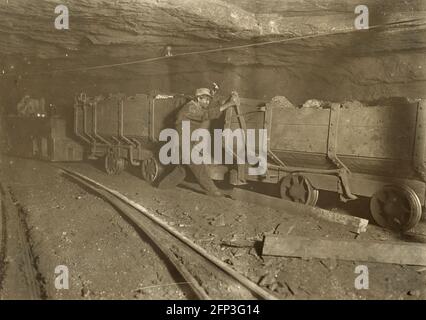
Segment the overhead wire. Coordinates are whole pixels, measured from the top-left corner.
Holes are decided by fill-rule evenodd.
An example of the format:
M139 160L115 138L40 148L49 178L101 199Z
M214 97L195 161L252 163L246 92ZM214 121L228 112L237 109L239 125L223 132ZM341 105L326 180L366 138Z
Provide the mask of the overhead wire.
M417 18L419 19L414 19L397 21L384 24L371 26L367 29L360 30L356 29L348 29L335 31L324 33L319 33L289 38L265 41L233 46L225 47L186 52L174 54L170 56L161 56L150 58L117 63L78 67L77 68L63 69L50 70L42 72L25 74L25 76L52 74L96 70L119 67L140 64L188 56L213 53L236 50L254 47L258 47L300 40L336 35L348 34L348 33L373 30L389 26L402 25L408 23L423 21L423 25L426 25L426 19ZM20 76L17 74L3 74L3 77Z

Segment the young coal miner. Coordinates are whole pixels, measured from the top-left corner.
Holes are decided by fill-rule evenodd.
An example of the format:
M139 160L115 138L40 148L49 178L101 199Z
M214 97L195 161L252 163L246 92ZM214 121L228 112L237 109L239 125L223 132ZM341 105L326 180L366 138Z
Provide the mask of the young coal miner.
M195 95L195 99L184 105L177 115L176 126L177 131L180 137L185 137L183 130L188 127L189 133L189 137L196 129L209 129L211 120L219 118L222 112L229 108L239 104L239 98L237 93L233 92L228 102L214 108L208 108L211 102L213 97L209 88L201 88L196 90ZM196 147L196 141L190 141L187 149L183 143L179 153L181 159L180 163L184 163L187 168L192 172L201 186L206 192L209 195L220 197L223 196L222 192L218 189L209 175L207 164L195 164L185 160L189 159L191 155L191 150ZM159 188L165 189L174 187L183 182L186 176L186 169L181 165L177 165L171 173L164 178L159 184Z

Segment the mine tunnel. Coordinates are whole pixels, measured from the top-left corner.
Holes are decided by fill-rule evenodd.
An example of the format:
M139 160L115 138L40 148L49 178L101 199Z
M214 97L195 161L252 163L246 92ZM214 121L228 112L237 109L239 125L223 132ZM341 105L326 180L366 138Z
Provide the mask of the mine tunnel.
M426 3L422 0L366 0L361 3L357 0L69 0L3 0L0 9L0 198L0 240L4 229L20 230L25 236L15 239L21 245L6 251L8 244L0 242L0 298L83 299L157 299L206 298L205 289L189 293L185 285L153 292L150 288L169 282L176 283L191 282L171 267L157 267L167 255L167 247L154 248L144 242L148 233L132 229L140 224L125 215L130 210L152 211L172 226L181 228L195 242L230 265L258 286L254 296L305 299L386 299L425 298L424 267L425 263L424 246L426 234L422 213L425 203L425 134L419 135L426 120L421 110L426 107ZM147 128L158 119L150 114L154 102L169 107L167 97L179 94L179 104L193 96L197 88L211 88L216 84L221 95L241 104L251 112L263 112L265 108L287 107L262 120L272 133L272 151L266 155L276 169L235 195L244 204L207 198L191 186L165 192L144 182L168 171L144 157L155 148L109 156L110 149L97 150L97 144L112 144L119 140L140 149L145 142L125 135L129 128L152 138L159 130L138 128L137 121L146 121ZM417 242L412 259L393 260L380 254L371 261L377 287L363 295L353 289L353 257L323 256L306 257L271 254L269 262L262 261L261 246L280 234L340 239L354 245L354 220L356 239L370 221L371 228L362 241L397 241L401 247L384 247L380 250L401 253L410 242ZM88 191L90 183L80 176L67 179L68 170L76 170L146 205L123 210L125 218L113 214L123 206L111 200L101 191ZM119 120L109 123L96 123L95 99L86 105L85 97L102 96L104 105L122 95L125 111L144 103L143 113L123 121L123 104L110 112ZM277 204L286 187L294 194L307 187L308 198L299 198L303 205L314 206L319 201L314 216L305 217L304 209L293 204ZM50 282L55 266L67 265L77 271L70 277L74 287L63 291ZM34 280L27 290L20 287L28 275L11 272L29 259ZM42 104L47 112L20 118L19 111L29 101ZM218 288L207 282L211 297L247 299L246 293L236 292L221 296ZM226 172L236 187L247 183L238 170ZM244 125L238 113L220 118L227 125ZM119 137L105 137L101 131L118 124ZM285 180L278 167L293 166L292 179ZM373 213L388 211L395 214L390 224ZM55 142L46 142L47 127L61 136ZM333 131L334 121L343 123L354 132ZM322 273L335 271L339 284L330 284L330 277ZM186 267L193 273L200 273L200 267L194 262ZM86 135L86 125L95 128L89 139L78 139ZM305 164L311 171L308 181L300 172ZM400 210L416 213L401 222ZM306 124L301 119L307 119L314 130L305 137ZM313 157L303 155L306 150L320 150ZM166 123L171 127L175 125L176 112ZM53 147L61 156L48 158ZM39 141L34 135L35 127L44 138ZM324 224L318 223L315 214L326 218ZM112 244L122 252L117 260ZM321 180L320 175L325 172L334 176ZM8 267L7 254L16 256ZM392 232L381 227L390 225L398 230ZM120 172L130 169L114 180L110 177ZM309 107L318 112L303 118L308 112ZM139 268L148 255L152 261ZM100 160L94 166L85 160ZM275 182L265 187L263 179ZM399 206L387 209L388 205L397 202ZM301 216L286 215L292 210ZM14 218L22 223L9 225ZM30 252L30 257L22 257L22 252ZM40 154L43 161L31 159ZM9 155L10 148L20 155ZM343 205L334 204L339 196ZM75 181L88 185L79 188ZM380 129L370 128L373 121ZM350 171L361 174L354 178ZM283 265L290 274L285 276ZM337 156L334 148L342 150Z
M74 93L84 91L90 94L117 92L131 94L153 90L172 92L192 93L194 86L216 82L225 90L236 90L244 97L262 99L283 95L297 104L312 98L337 101L348 100L370 100L393 96L423 97L425 73L424 44L424 3L420 1L368 1L363 4L369 8L369 30L356 30L355 25L357 1L324 1L321 5L311 1L284 1L210 0L206 1L117 1L68 1L69 17L69 30L56 30L54 22L59 15L54 10L60 1L45 1L38 3L27 1L15 1L1 6L1 84L3 108L15 105L24 94L42 97L63 108L70 106ZM167 47L171 49L169 58L120 66L121 63L140 61L165 56ZM119 65L91 70L90 66Z

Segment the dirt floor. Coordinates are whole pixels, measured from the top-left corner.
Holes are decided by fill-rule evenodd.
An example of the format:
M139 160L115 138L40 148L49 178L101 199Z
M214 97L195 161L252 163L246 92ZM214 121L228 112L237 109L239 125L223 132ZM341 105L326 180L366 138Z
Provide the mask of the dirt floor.
M322 221L310 216L294 215L225 198L211 198L197 192L197 188L180 187L172 190L158 190L140 179L137 170L128 170L119 176L108 176L94 163L79 163L57 164L3 156L1 163L1 183L6 190L11 193L16 211L8 210L6 218L10 221L22 218L25 235L31 251L39 288L46 299L183 299L192 298L187 285L165 264L160 254L108 204L58 173L57 167L61 166L73 169L117 190L150 210L210 252L255 282L271 290L281 299L426 299L426 269L421 267L329 260L264 257L260 256L262 239L265 234L285 234L309 236L319 236L331 239L353 239L357 236L339 225ZM23 298L18 289L19 283L10 279L21 267L14 257L20 249L11 247L14 238L9 233L6 238L6 250L0 270L0 299ZM364 217L368 213L368 203L362 200L347 205L339 204L331 195L321 195L319 206ZM359 235L358 239L406 241L401 236L370 224L367 233ZM55 288L55 268L60 265L68 266L70 282L69 290L59 290ZM354 285L356 276L355 267L359 265L367 265L369 269L369 290L357 290ZM420 234L416 241L424 241L425 237ZM423 221L418 230L426 230Z

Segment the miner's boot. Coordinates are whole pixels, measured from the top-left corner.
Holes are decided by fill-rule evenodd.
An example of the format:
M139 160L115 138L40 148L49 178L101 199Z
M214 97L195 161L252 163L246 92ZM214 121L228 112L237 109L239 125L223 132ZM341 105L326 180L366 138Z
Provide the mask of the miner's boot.
M208 173L208 171L205 165L191 165L190 167L202 188L206 191L207 195L216 197L220 197L224 196L222 192L217 188L213 181L210 177Z
M170 189L175 187L181 183L185 180L186 174L185 168L179 165L174 168L166 177L161 180L158 186L159 189Z

